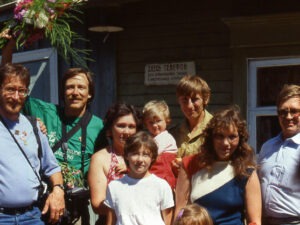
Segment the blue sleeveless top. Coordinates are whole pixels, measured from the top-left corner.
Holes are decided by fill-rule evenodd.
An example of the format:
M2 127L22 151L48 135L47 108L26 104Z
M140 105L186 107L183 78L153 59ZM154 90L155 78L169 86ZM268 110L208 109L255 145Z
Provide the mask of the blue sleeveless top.
M211 216L215 225L244 225L244 221L245 199L245 188L248 178L249 177L245 177L239 178L234 175L234 170L229 162L217 162L213 165L212 170L202 169L193 175L191 179L192 188L191 191L191 202L196 203L206 208ZM252 169L249 173L252 173Z

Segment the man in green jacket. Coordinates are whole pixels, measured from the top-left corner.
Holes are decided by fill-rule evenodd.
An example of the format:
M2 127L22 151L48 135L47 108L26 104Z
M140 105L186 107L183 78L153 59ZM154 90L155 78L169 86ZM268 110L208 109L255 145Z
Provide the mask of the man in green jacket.
M64 107L60 107L53 104L45 102L41 100L29 97L25 104L24 113L39 118L45 124L50 145L55 153L56 158L62 167L64 178L66 188L70 190L75 187L80 187L87 186L86 177L90 163L90 159L94 151L98 149L100 141L100 133L103 127L103 121L95 115L91 115L88 111L88 106L91 102L94 96L94 84L92 78L91 73L81 68L70 68L63 76L60 93L63 97ZM79 213L81 217L81 225L89 224L89 215L92 222L94 216L91 212L87 214L87 207L78 207L86 204L78 201L77 204ZM71 130L73 130L73 134L68 134ZM67 222L63 224L69 224Z

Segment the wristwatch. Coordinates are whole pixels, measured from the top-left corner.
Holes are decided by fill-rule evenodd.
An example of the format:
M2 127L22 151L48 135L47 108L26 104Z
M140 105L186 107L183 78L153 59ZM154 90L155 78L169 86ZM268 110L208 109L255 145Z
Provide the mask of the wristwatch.
M64 192L65 190L65 188L63 184L57 184L53 185L53 188L57 186L58 187L60 187Z

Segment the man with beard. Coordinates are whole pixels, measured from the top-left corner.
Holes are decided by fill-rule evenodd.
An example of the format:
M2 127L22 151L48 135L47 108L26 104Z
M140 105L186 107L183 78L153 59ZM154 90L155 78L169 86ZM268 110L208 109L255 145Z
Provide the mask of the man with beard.
M300 86L296 85L285 85L280 92L277 101L277 110L279 122L281 129L281 133L280 134L264 143L259 154L258 162L259 166L259 175L261 183L261 187L263 200L263 225L291 225L300 224L300 140Z
M48 177L50 182L52 191L49 195L41 213L46 214L49 210L50 215L48 223L56 223L63 214L65 205L64 200L63 181L61 171L50 147L46 136L38 130L38 139L36 138L34 129L31 123L25 116L20 113L27 96L30 79L29 71L23 66L19 64L8 64L0 67L0 130L1 134L0 139L0 202L0 224L39 225L45 224L41 219L41 214L40 210L37 206L41 188L41 176ZM35 126L36 130L39 127Z

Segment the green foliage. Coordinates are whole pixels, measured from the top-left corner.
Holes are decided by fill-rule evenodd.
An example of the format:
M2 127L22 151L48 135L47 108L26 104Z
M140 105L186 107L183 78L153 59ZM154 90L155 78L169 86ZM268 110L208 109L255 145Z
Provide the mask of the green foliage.
M81 23L83 22L76 16L82 13L80 9L84 3L82 0L18 0L14 12L14 18L6 22L4 27L0 35L0 48L3 48L6 44L10 35L16 39L16 45L17 49L31 44L42 38L47 38L50 42L52 46L56 48L58 53L69 63L72 59L76 65L87 68L86 61L93 61L88 57L91 50L85 49L78 49L73 47L76 41L80 41L87 42L87 40L83 38L71 29L70 23L78 22Z
M64 163L59 163L59 164L61 167L64 183L64 185L67 189L71 189L75 187L84 187L84 180L83 175L81 170L78 170L73 167L68 165L67 163L63 162Z

